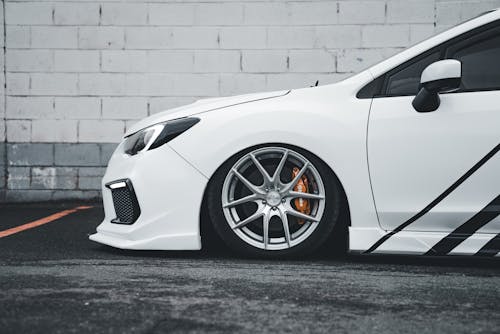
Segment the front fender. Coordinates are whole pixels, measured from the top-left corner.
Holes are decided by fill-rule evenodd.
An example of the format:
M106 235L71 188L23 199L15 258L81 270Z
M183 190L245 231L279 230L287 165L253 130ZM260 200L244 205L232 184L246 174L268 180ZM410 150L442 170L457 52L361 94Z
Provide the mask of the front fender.
M334 93L325 89L333 86L326 86L313 89L295 91L283 97L249 103L199 115L201 121L187 132L173 140L169 145L209 179L228 158L249 147L269 143L282 143L300 147L318 156L335 172L343 186L350 206L352 224L358 221L360 225L378 226L369 180L366 151L366 133L370 100L359 100L348 94L340 97L342 90L338 89Z

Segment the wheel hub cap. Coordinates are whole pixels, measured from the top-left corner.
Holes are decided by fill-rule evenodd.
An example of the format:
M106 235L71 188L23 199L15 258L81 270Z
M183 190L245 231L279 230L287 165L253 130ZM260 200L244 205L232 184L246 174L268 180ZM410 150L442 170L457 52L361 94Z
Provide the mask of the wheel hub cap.
M270 206L275 207L281 203L281 195L276 191L272 190L267 193L266 198L267 202Z

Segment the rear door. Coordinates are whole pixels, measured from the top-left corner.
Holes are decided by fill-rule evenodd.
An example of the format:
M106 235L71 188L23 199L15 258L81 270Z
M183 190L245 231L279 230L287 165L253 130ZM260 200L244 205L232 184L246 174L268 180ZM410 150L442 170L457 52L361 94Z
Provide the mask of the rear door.
M368 160L375 202L381 226L386 230L395 231L403 225L406 231L453 232L466 223L469 228L464 232L483 233L500 233L500 220L497 216L500 211L500 156L497 152L500 144L500 29L497 23L468 34L427 52L389 72L385 77L381 96L373 99L370 115L368 133ZM441 95L441 105L435 112L421 113L414 110L411 103L418 90L420 75L424 68L431 63L443 58L453 58L462 61L462 85L459 91Z

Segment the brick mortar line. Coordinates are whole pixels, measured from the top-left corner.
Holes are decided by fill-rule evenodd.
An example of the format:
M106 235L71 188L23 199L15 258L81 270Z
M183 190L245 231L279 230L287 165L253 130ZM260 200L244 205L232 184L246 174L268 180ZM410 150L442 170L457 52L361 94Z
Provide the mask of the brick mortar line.
M254 48L177 48L140 48L108 49L86 48L48 48L26 47L9 48L9 50L16 51L24 51L28 50L41 51L89 51L122 52L126 52L130 51L134 52L139 51L149 52L153 51L158 52L170 52L174 53L189 52L198 53L196 52L231 51L280 51L299 50L297 51L312 50L323 50L325 47L317 47L313 48L309 47L291 47L285 48L268 46L270 47ZM364 50L395 48L391 46L369 47L365 46L354 46L352 47L336 47L326 48L329 50ZM408 46L398 46L405 48Z
M7 2L12 3L43 3L47 4L56 3L82 3L82 2L78 0L7 0ZM90 0L83 2L85 4L91 4L106 3L113 4L120 3L120 0ZM141 3L165 3L164 1L158 0L147 1L141 0L126 0L129 2L134 4ZM198 0L177 0L168 3L194 3L198 2ZM210 3L215 2L220 2L224 3L232 0L204 0L202 1ZM265 0L252 0L248 3L256 2L267 1ZM314 0L312 1L320 2L329 1L327 0ZM301 0L292 0L292 2L299 1ZM269 0L272 1L281 1L279 0ZM340 1L346 1L342 0Z
M6 73L19 74L24 74L28 75L32 74L36 75L43 74L52 74L56 75L61 74L73 75L73 76L85 74L103 74L115 76L137 76L138 74L146 76L153 75L166 77L170 76L180 78L185 78L189 76L214 77L236 74L256 74L263 75L286 74L347 74L351 73L356 74L356 72L336 71L301 71L303 72L295 71L280 72L276 71L253 71L241 72L237 71L233 72L206 72L202 73L194 72L121 72L35 72L9 71ZM96 96L98 95L86 94L82 94L82 96ZM8 94L11 95L31 95L29 94ZM139 96L151 96L149 95L136 95ZM177 95L180 96L192 96L190 95ZM64 96L62 95L50 95L53 96ZM66 94L69 95L77 96L73 94ZM282 59L286 60L286 56Z
M6 43L6 34L7 29L6 20L6 9L5 2L6 1L2 0L3 14L3 45L4 43L3 50L3 65L4 63L3 75L4 81L3 94L4 102L3 100L4 114L4 138L3 147L4 145L3 159L4 167L3 165L4 172L3 170L4 180L3 184L4 191L7 191L7 169L8 165L7 148L7 91L7 75L6 52L7 48Z
M23 27L44 28L48 27L61 28L97 28L116 27L117 29L138 28L184 28L188 29L193 28L219 28L223 29L232 28L261 28L265 29L277 27L331 27L335 27L339 26L343 27L388 26L415 25L433 25L435 21L406 21L404 22L371 22L334 23L323 23L277 24L239 24L217 25L211 25L183 24L175 25L171 24L167 25L147 24L142 25L132 24L109 24L105 25L87 24L67 24L65 25L47 24L12 23L5 25L11 27Z
M230 72L201 72L203 73L195 72L157 72L153 71L147 72L126 72L132 74L145 74L143 75L152 74L183 74L198 75L213 74L212 76L231 74L327 74L331 74L350 73L352 72L316 71L318 72L310 71L295 71L286 69L288 70L285 72L268 72L242 72L238 71ZM32 73L39 74L98 74L122 74L125 72L59 72L46 72L24 71L9 71L8 73L22 74L26 73L28 74ZM288 57L284 57L286 63L289 64L290 60L289 61L290 56L286 56Z

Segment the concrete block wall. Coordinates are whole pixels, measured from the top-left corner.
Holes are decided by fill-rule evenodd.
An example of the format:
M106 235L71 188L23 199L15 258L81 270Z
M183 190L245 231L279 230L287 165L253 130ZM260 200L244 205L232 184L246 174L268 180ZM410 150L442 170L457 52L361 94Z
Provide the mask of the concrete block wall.
M320 84L332 83L348 76L450 26L490 9L500 7L500 0L242 0L169 1L165 0L93 0L77 1L55 0L4 0L1 7L0 42L5 54L1 58L0 111L0 200L13 201L88 198L98 197L99 181L110 154L128 126L137 120L162 110L189 103L200 98L309 86L319 79Z

